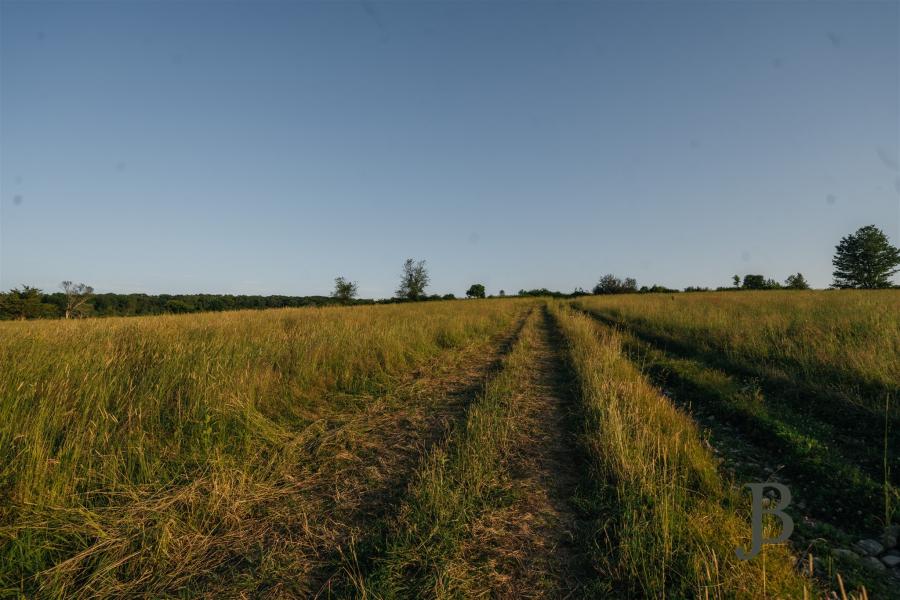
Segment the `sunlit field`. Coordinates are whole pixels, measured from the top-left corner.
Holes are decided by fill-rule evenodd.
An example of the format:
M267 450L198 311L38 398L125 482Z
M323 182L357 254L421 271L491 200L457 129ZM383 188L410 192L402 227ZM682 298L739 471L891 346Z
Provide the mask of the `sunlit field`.
M890 568L875 569L852 550L860 539L882 540L900 520L897 435L900 374L900 292L779 292L590 296L567 300L517 298L145 317L0 323L0 595L35 597L519 597L818 597L843 585L851 597L897 597ZM788 543L766 547L756 559L741 561L734 549L750 545L750 504L743 483L775 480L790 486L796 531ZM772 518L765 526L772 536L780 525Z
M504 302L443 303L331 309L299 309L126 319L0 323L0 574L1 589L56 595L84 594L173 593L205 577L242 553L266 555L260 542L283 521L265 511L304 510L306 478L318 477L320 470L347 468L353 459L340 435L353 436L346 423L380 403L395 401L392 395L416 393L400 389L459 359L458 350L486 342L512 325L525 306L513 300ZM323 518L311 510L308 518Z
M870 412L883 415L885 398L900 392L900 371L897 360L900 355L900 293L895 290L793 292L787 293L755 292L603 297L590 298L584 305L646 332L669 344L708 356L760 377L780 378L794 387L810 387L844 396L846 400ZM895 416L900 410L899 399L892 409Z
M724 466L744 481L774 480L789 483L796 499L790 511L799 525L794 544L829 556L834 548L851 548L860 538L894 539L900 519L900 341L900 291L758 292L592 297L578 300L574 306L596 321L618 331L630 357L675 403L702 424ZM853 556L839 551L838 566L865 579L871 574Z

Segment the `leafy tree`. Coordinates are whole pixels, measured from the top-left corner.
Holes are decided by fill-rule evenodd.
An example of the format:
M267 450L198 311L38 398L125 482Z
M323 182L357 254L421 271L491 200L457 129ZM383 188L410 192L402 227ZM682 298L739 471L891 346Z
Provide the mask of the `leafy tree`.
M627 278L623 281L611 274L607 274L600 278L599 282L593 289L593 294L607 294L632 293L637 291L637 283L635 279L631 278Z
M793 274L787 277L785 283L785 287L789 289L798 290L809 290L810 286L809 285L802 274L798 272L797 274Z
M622 288L622 283L620 279L614 275L610 274L606 274L600 278L599 282L594 286L593 291L594 294L613 294L618 292Z
M66 296L65 319L73 318L84 315L87 307L86 303L93 295L93 288L82 283L74 284L70 281L64 281L60 284Z
M836 247L836 252L832 262L835 269L833 273L834 280L833 287L842 288L858 288L871 289L891 287L890 277L898 272L900 263L900 250L890 244L886 235L873 224L858 229L855 233L844 237Z
M672 289L659 285L655 284L652 286L641 286L639 293L678 293L681 291L677 289Z
M176 313L176 314L193 312L196 310L193 306L183 300L173 299L166 302L165 306L166 312Z
M566 295L557 292L553 292L546 288L536 288L538 289L527 290L521 289L518 294L519 296L538 297L548 296L555 297L562 297Z
M501 297L505 297L506 295L505 290L501 289L499 292L499 296Z
M357 296L358 290L357 282L352 282L343 277L338 277L334 279L335 287L331 295L334 298L346 303L352 301Z
M428 285L430 280L425 264L424 259L416 262L410 257L404 263L400 286L396 292L396 297L411 300L418 300L423 298L425 289Z
M744 276L742 287L743 289L754 290L759 290L766 289L767 286L765 277L763 275L753 274L749 274Z
M0 319L15 319L19 320L54 317L58 315L57 308L54 304L44 302L44 296L41 290L35 287L23 285L21 289L13 288L7 293L0 293Z
M482 284L472 284L466 293L466 296L470 298L485 298L485 286Z
M733 281L733 286L738 289L741 285L741 279L739 275L735 274L732 279Z

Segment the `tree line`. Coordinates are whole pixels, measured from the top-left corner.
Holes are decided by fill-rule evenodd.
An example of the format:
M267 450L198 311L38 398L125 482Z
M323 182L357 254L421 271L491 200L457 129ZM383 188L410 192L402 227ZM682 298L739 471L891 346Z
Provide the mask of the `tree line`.
M91 293L83 297L83 301L76 307L71 307L66 292L46 293L36 287L22 286L0 294L0 319L70 318L91 317L142 316L217 311L334 305L341 303L329 296L312 296L197 294L165 294L155 295L141 294ZM355 304L373 303L371 300L355 300Z
M194 294L169 295L95 293L92 287L82 283L61 282L61 292L45 293L38 288L25 285L0 294L0 319L72 318L94 316L134 316L234 310L382 303L456 299L453 294L425 294L431 278L425 261L408 258L403 265L399 285L393 298L380 300L358 299L358 283L342 276L335 278L333 292L328 296L313 296ZM886 235L874 225L868 225L843 238L837 246L833 260L833 288L879 289L894 287L890 278L900 270L900 250L890 244ZM717 287L715 291L761 290L806 290L811 288L800 272L787 277L783 283L759 274L734 275L730 286ZM611 273L601 277L590 293L598 294L651 293L675 293L681 291L658 285L638 287L636 279L629 277L621 279ZM581 288L565 293L540 288L529 290L519 289L517 296L575 297L590 294ZM474 283L465 293L468 298L488 298L484 284ZM683 292L700 292L713 291L706 287L688 286ZM506 296L505 290L500 290L498 296Z

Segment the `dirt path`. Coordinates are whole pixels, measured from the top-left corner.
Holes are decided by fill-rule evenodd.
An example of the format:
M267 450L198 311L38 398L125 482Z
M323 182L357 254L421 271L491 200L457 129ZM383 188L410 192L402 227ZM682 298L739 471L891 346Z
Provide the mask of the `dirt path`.
M579 543L579 532L582 516L573 505L579 483L584 480L583 459L576 446L573 425L575 404L570 389L572 380L563 359L562 337L544 310L539 321L539 334L533 349L533 367L528 378L522 381L516 402L523 425L514 444L515 450L508 460L508 490L515 500L502 509L487 513L475 523L470 540L460 552L471 569L482 577L471 579L479 582L474 594L481 592L492 597L511 598L565 598L578 594L590 574Z
M334 594L333 586L348 576L344 566L366 550L367 539L377 534L371 527L388 515L405 489L406 482L426 450L441 440L451 422L461 417L517 338L524 322L524 317L510 330L489 342L458 351L419 371L387 397L372 399L364 409L317 424L298 435L298 448L303 460L280 494L259 508L259 515L244 528L254 541L232 547L232 560L226 561L219 571L210 575L206 589L211 597L219 595L254 597L328 597Z

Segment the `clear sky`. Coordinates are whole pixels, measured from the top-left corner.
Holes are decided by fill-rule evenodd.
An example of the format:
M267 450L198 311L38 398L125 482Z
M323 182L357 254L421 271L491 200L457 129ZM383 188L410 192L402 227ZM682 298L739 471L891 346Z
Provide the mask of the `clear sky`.
M29 284L53 290L63 278L87 282L100 291L327 294L337 274L358 280L363 297L391 296L405 257L427 259L434 293L463 293L472 282L484 282L489 293L544 286L564 291L591 286L606 272L635 277L639 284L727 286L733 273L760 273L780 280L799 270L817 287L829 285L833 250L842 235L874 223L900 244L900 50L900 10L896 2L331 2L0 2L0 288Z

